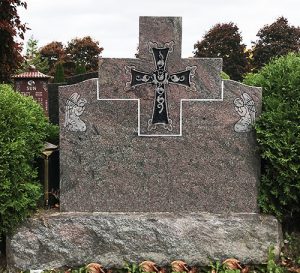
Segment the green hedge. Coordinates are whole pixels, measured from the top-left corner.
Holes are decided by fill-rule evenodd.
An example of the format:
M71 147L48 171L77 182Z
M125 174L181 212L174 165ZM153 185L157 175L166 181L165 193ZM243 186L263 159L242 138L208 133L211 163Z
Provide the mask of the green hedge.
M15 227L35 209L37 202L41 195L41 189L39 183L36 182L37 172L33 167L35 158L40 155L50 125L44 115L43 110L31 97L25 97L16 92L8 85L0 85L0 236L7 234L12 231Z
M259 86L263 86L263 113L256 123L255 127L258 141L261 149L262 163L262 177L261 181L259 203L263 212L275 214L280 220L284 216L296 214L300 213L300 107L300 54L290 54L273 60L256 74L248 74L244 80L244 84Z

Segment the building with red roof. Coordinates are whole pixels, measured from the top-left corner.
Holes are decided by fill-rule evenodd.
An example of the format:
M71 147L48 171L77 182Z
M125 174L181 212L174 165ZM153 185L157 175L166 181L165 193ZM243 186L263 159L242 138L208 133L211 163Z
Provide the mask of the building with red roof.
M51 77L40 72L33 66L30 66L28 71L22 73L11 77L14 79L15 90L26 96L31 96L42 106L44 110L46 115L48 116L48 82Z

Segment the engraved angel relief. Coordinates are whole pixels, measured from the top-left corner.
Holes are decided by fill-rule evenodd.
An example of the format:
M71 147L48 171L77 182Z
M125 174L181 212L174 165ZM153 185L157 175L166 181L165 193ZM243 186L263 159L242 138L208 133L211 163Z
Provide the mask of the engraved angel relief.
M156 129L157 125L162 125L165 130L172 131L172 121L169 117L166 91L168 84L173 84L180 85L186 88L187 90L196 91L195 85L192 81L192 77L194 77L197 66L189 66L183 71L172 73L167 72L167 61L169 53L173 52L174 41L166 43L161 48L156 42L149 42L149 51L153 57L155 66L155 70L150 72L145 72L137 70L134 66L125 66L125 72L131 76L131 81L126 83L125 90L133 89L142 84L150 84L154 85L155 97L152 118L148 120L148 130L151 131Z
M64 126L67 130L72 131L82 131L82 132L86 131L86 126L84 122L80 118L80 117L83 113L85 109L85 104L87 103L86 99L82 98L79 97L81 96L77 93L73 93L67 100L65 106L65 121Z
M256 112L254 100L247 93L243 93L240 97L235 99L234 102L236 112L240 115L240 119L234 126L234 130L237 132L247 132L251 131L252 125L253 124L255 120L255 116Z

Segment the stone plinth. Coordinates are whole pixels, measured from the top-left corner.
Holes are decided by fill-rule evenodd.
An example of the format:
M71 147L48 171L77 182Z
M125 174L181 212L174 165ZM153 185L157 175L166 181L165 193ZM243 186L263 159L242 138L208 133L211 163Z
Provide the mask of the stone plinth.
M278 256L280 245L280 226L274 217L255 214L232 214L226 215L203 213L176 214L172 213L55 213L35 216L19 229L12 238L8 239L7 245L8 265L13 272L18 268L23 270L28 269L50 269L68 265L73 266L80 265L91 262L98 262L107 267L122 267L125 261L138 263L144 260L152 260L160 265L166 264L178 259L183 259L190 265L208 265L211 261L234 257L238 259L243 263L266 263L268 247L273 245Z

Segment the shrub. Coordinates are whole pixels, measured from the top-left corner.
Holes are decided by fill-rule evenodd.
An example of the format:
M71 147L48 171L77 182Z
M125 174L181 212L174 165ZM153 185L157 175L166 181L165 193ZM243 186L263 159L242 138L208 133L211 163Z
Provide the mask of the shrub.
M54 124L50 123L48 129L48 135L46 139L47 142L57 145L59 144L59 126Z
M44 141L46 137L49 124L40 105L34 101L31 97L25 97L18 93L13 91L9 85L0 85L0 201L0 236L10 233L15 227L35 209L37 202L41 195L40 185L36 182L37 172L33 166L34 159L41 154Z
M230 76L226 73L223 71L221 71L221 78L224 80L230 80Z
M255 126L258 142L260 146L262 159L262 176L260 190L259 204L263 212L275 214L280 220L285 215L292 215L300 212L300 125L300 54L290 53L290 54L273 60L256 74L248 74L244 80L244 83L263 87L263 112Z

